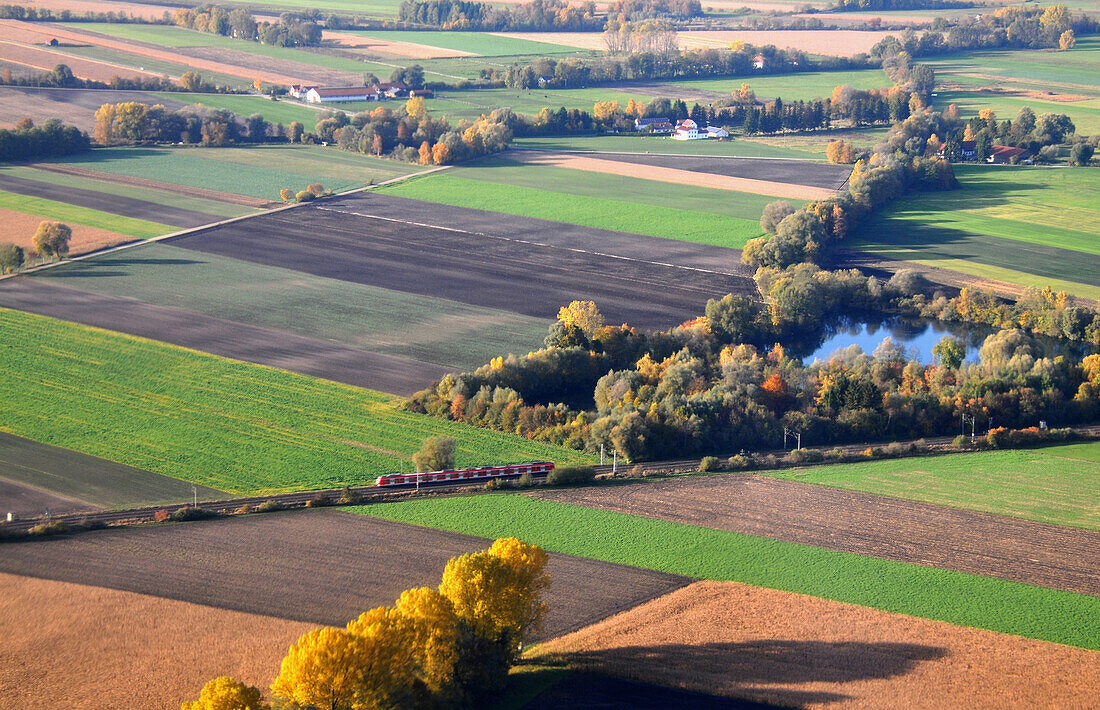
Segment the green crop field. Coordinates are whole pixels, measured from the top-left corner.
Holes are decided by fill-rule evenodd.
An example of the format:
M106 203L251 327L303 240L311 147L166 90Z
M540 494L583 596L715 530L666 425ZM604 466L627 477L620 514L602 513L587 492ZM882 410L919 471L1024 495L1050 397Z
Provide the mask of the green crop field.
M245 117L255 114L261 114L269 123L289 125L293 121L300 121L307 131L312 131L321 116L321 111L291 100L272 101L268 98L255 95L197 94L180 92L151 93L150 95L164 100L205 106L214 109L224 109Z
M1010 450L855 463L763 472L778 478L1017 517L1041 522L1100 530L1100 441L1030 450Z
M264 58L289 61L330 69L362 74L369 72L387 76L394 69L390 65L374 63L303 50L235 39L174 26L129 24L89 23L70 22L61 24L72 29L93 31L120 39L151 43L169 49L189 47L211 47L242 52ZM232 66L232 59L226 58L220 61ZM186 56L181 54L180 61L186 64ZM247 68L242 68L242 72L247 76Z
M680 141L658 136L602 136L574 136L519 138L513 141L513 147L560 151L577 151L701 155L747 157L775 157L805 159L815 159L812 152L738 139L723 141L712 140Z
M1100 206L1094 196L1100 192L1100 172L1089 169L959 165L955 169L962 185L960 191L925 193L895 202L861 228L853 246L889 257L910 260L1027 286L1052 286L1088 298L1100 298Z
M1 165L0 175L4 175L103 193L105 200L114 195L139 199L167 206L193 210L226 217L234 217L255 212L251 208L241 205L187 196L176 193L147 188L142 188L99 180L43 170L28 166L12 165Z
M302 189L308 184L319 182L329 189L339 191L364 186L373 178L376 182L414 172L416 167L398 162L366 157L318 146L271 145L240 148L120 148L100 149L56 161L99 171L278 201L280 188Z
M868 70L804 72L790 74L709 79L677 80L674 85L687 91L694 90L719 93L726 96L739 89L742 83L748 83L759 99L781 98L785 101L807 100L829 97L836 86L846 85L863 90L889 87L891 82L884 72L878 69Z
M529 460L590 461L584 454L509 435L402 411L399 398L272 368L239 362L157 342L0 308L0 372L9 386L0 403L0 428L9 433L235 493L260 493L367 483L380 474L402 468L428 435L448 435L458 440L457 461L459 466Z
M788 542L537 499L521 495L482 495L362 506L355 510L367 515L489 538L514 536L552 551L705 579L740 582L877 608L897 613L1100 650L1100 598L985 577L817 548Z
M515 164L502 159L491 159L482 168L472 167L429 176L382 188L384 192L404 197L613 230L736 248L741 248L747 240L760 234L759 216L764 206L776 198L732 191L709 189L553 167ZM678 204L675 208L661 205Z
M86 226L141 238L147 238L176 231L177 227L118 215L46 199L0 191L0 209L7 209L41 217L45 219Z
M576 52L575 48L561 45L502 36L482 32L462 31L401 31L397 30L379 31L353 31L347 33L385 41L405 42L465 52L483 56L541 55Z
M442 95L427 102L428 109L452 119L463 118L475 119L483 113L489 113L495 108L507 107L520 114L535 115L545 108L557 109L561 107L581 109L591 112L595 102L616 100L625 107L631 98L637 101L648 101L654 97L643 93L635 93L622 91L613 86L604 88L594 88L551 90L489 89L473 91L445 91Z
M510 353L522 354L540 347L551 321L470 306L453 301L400 292L174 247L161 243L135 247L122 254L111 254L58 267L36 276L64 286L135 299L151 304L182 308L220 318L341 343L371 352L402 356L462 371L475 369L498 355Z

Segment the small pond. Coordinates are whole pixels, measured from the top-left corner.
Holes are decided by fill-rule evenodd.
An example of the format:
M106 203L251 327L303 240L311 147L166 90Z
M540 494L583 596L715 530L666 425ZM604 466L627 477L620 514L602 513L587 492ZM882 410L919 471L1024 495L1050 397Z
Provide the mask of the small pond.
M790 355L801 358L807 365L815 359L827 360L839 350L856 345L869 355L888 337L905 348L908 357L926 364L933 362L932 350L944 335L950 334L963 340L967 348L966 361L978 362L980 348L987 336L995 332L994 328L928 320L894 317L886 318L857 317L835 320L827 323L821 331L788 345L787 350ZM1066 354L1083 355L1083 345L1049 338L1037 338L1049 355Z

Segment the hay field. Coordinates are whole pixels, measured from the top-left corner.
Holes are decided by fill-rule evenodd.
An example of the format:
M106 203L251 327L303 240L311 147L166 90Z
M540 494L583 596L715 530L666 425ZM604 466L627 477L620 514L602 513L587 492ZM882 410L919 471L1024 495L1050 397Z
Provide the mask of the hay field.
M528 655L534 659L566 658L574 668L604 672L629 679L785 706L813 708L930 707L1087 707L1100 693L1100 653L976 629L972 629L800 595L734 583L698 582L594 625L537 646Z
M92 710L112 710L122 707L177 710L184 700L196 700L203 683L224 674L266 690L290 644L316 625L106 588L0 573L0 633L6 641L0 649L0 697L18 698L21 710L53 710L61 706Z

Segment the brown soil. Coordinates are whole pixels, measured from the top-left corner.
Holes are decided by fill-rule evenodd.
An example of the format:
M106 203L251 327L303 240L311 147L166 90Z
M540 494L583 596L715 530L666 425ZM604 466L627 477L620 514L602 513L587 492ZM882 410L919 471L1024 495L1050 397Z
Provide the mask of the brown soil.
M789 706L816 708L946 707L990 708L1018 707L1081 708L1092 706L1100 693L1100 653L1061 645L900 615L838 602L735 583L699 582L582 630L536 647L535 655L565 654L579 667L647 682Z
M155 189L205 199L262 208L270 207L276 204L262 199L205 189L186 186L158 181L108 173L66 164L38 163L31 166L42 170L78 176L106 182Z
M131 79L152 78L160 75L150 72L144 72L103 61L81 58L61 52L0 40L0 59L45 71L49 71L59 64L67 64L75 76L85 79L108 82L117 77Z
M319 624L342 625L369 608L392 603L405 588L438 584L446 562L453 556L489 547L488 540L331 510L311 509L169 525L95 531L64 538L5 544L0 559L0 572L106 587L231 610ZM546 596L550 609L541 639L568 633L667 593L692 581L684 577L553 553L548 566L553 582Z
M449 57L479 56L474 53L437 47L416 43L388 40L348 33L325 30L322 38L346 49L358 49L417 59L425 59Z
M666 520L773 538L847 552L989 576L1080 593L1100 595L1100 532L1056 526L1013 518L754 475L731 474L647 482L621 486L538 492L537 497Z
M27 214L11 210L0 209L0 221L3 225L4 240L22 247L29 252L33 249L32 243L33 237L39 225L46 217ZM70 244L70 255L85 253L122 243L136 241L136 237L70 223L73 232Z
M508 159L534 164L547 165L598 173L640 178L664 182L806 200L825 199L837 195L835 190L762 180L696 172L650 165L642 165L598 158L585 157L575 154L562 154L539 151L509 151Z
M314 624L226 610L123 591L0 573L0 667L0 698L18 699L21 710L53 710L61 707L111 710L117 708L178 709L183 701L196 699L204 682L225 674L267 690L289 645Z
M0 91L0 125L12 125L24 117L31 117L37 124L49 118L58 118L90 133L94 126L94 113L102 104L129 101L148 101L148 95L134 91L121 91L1 86ZM162 103L168 108L180 108L185 104L167 100L158 99L157 103ZM41 71L28 69L28 73L39 75Z
M180 61L182 56L187 58L182 61L190 62L195 60L218 66L221 73L247 78L263 77L268 82L267 75L294 79L284 83L338 86L356 86L362 84L363 75L359 73L330 69L307 63L273 58L240 50L225 48L196 46L196 47L175 47L176 61Z
M181 54L178 47L175 51L168 51L151 44L121 40L92 32L74 30L51 23L28 23L11 20L0 20L0 32L6 32L5 28L16 28L38 34L46 41L52 37L68 43L89 44L105 47L133 55L150 58L177 64L181 64ZM196 70L212 72L252 79L259 78L265 82L277 84L292 84L310 80L308 77L286 76L262 67L255 69L246 69L228 64L196 58L189 58L185 63Z

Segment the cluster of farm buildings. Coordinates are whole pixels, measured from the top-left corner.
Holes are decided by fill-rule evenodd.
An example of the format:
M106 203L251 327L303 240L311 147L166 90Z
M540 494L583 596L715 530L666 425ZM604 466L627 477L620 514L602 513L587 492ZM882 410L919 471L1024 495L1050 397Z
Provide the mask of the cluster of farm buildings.
M304 85L292 85L289 90L290 95L308 103L359 102L366 101L379 101L420 96L426 98L432 97L433 93L431 89L410 89L404 82L379 82L369 86L347 87L324 87Z
M656 118L638 118L634 120L635 129L641 132L646 132L656 134L670 134L671 138L678 140L719 139L729 137L728 131L722 128L708 125L702 128L695 120L685 119L674 126L667 117L658 117Z

